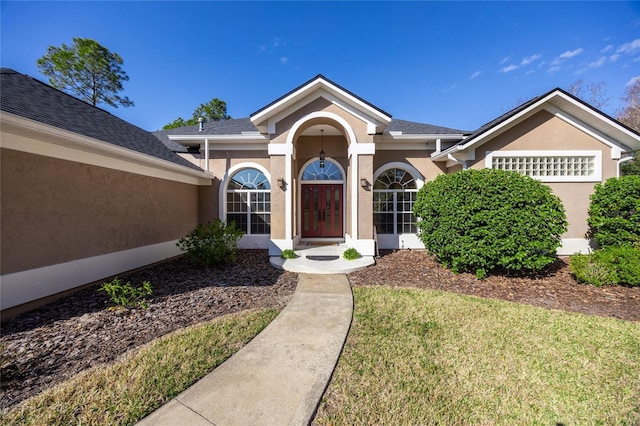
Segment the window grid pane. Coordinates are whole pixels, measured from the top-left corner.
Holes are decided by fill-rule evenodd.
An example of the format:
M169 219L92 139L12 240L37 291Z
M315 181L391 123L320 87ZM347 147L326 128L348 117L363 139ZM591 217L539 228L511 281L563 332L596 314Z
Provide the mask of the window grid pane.
M264 174L255 169L243 169L233 175L230 181L227 192L227 223L235 222L237 227L247 234L270 234L270 211L271 207L270 192L270 185Z

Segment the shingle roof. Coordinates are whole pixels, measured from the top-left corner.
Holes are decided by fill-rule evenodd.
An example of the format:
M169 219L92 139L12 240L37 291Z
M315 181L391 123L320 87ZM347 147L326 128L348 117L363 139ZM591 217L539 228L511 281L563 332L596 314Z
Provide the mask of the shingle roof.
M159 139L170 149L175 152L187 152L187 147L169 139L168 135L195 135L199 134L214 135L239 135L245 132L258 132L258 129L253 125L248 117L245 118L233 119L207 122L203 123L203 130L199 132L199 125L195 125L153 132L153 135Z
M497 118L485 124L475 131L467 138L458 143L461 144L467 144L489 130L530 107L555 92L560 92L586 107L597 114L602 116L614 122L632 132L638 134L638 132L622 123L579 98L564 90L558 87L555 88L520 105L509 111Z
M418 135L429 134L461 134L466 135L472 133L469 131L460 130L420 123L396 119L392 119L386 129L388 131L401 131L405 134L411 135L412 134Z
M175 154L150 133L111 114L52 87L38 80L8 68L0 68L0 110L72 132L178 164L192 169L201 170L200 168Z

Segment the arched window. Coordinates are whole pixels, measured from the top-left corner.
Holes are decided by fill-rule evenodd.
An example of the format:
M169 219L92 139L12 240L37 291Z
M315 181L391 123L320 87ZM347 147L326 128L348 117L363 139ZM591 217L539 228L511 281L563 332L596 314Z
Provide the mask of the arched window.
M378 175L373 185L374 215L374 224L378 233L383 234L393 234L416 233L417 229L415 223L415 218L412 211L418 190L416 179L412 174L401 168L389 168Z
M238 228L248 234L270 234L270 209L271 205L270 198L270 183L264 174L259 170L252 168L248 168L238 171L232 175L227 188L227 223L235 222Z
M320 160L315 160L306 166L302 174L302 180L320 180L341 181L344 179L341 171L337 165L331 161L325 159L324 167L321 167Z

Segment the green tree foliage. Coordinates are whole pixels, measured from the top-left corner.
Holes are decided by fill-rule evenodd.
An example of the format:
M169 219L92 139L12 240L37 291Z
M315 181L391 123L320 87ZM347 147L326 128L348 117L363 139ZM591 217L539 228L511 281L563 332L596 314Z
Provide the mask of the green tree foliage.
M123 82L130 79L122 69L123 59L116 53L112 52L92 39L80 38L73 38L73 46L63 44L59 47L49 46L46 54L36 62L44 76L49 77L49 83L54 87L74 95L82 100L95 106L100 103L105 103L113 107L122 106L126 107L133 106L133 102L126 97L122 97L117 94L123 90Z
M617 178L610 178L604 184L597 184L591 198L588 221L594 241L602 247L615 246L631 246L640 242L640 175L630 175Z
M564 208L559 198L553 195L549 187L533 179L516 173L490 169L468 170L438 177L420 188L414 208L414 213L418 219L419 237L429 251L436 255L439 261L456 272L474 272L478 278L482 278L492 271L499 269L510 271L538 271L556 260L556 249L561 245L561 235L568 229Z
M199 124L197 119L202 118L207 121L217 121L228 120L232 118L227 113L227 107L226 102L217 98L213 98L209 102L202 104L194 110L192 118L185 120L181 117L162 127L164 130Z

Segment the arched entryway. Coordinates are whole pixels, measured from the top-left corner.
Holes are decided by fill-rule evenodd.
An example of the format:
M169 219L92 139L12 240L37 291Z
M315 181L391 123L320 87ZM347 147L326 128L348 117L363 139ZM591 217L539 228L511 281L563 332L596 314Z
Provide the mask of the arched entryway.
M344 239L345 205L345 173L340 164L330 159L321 160L320 158L314 158L304 165L300 174L300 205L299 209L300 215L300 234L302 239Z

